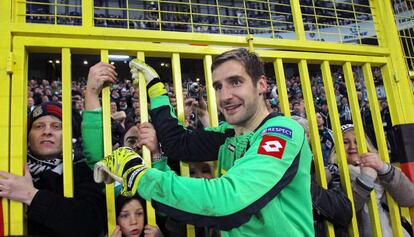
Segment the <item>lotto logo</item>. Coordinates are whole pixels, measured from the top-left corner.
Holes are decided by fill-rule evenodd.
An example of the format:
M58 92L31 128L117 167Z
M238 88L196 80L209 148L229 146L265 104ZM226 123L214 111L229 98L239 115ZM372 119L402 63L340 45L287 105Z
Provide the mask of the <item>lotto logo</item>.
M271 142L266 142L265 145L261 146L265 149L266 152L278 152L280 148L284 148L283 147L280 143L279 141L269 141Z
M266 135L262 137L262 140L259 146L258 151L259 154L268 155L277 158L281 159L283 155L286 143L286 140L283 139L275 136Z

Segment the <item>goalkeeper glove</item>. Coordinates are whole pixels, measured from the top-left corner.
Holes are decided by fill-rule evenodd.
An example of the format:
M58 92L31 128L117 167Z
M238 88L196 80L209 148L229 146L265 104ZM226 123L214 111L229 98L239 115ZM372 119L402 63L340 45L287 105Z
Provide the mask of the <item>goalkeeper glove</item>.
M125 196L133 196L137 191L138 184L141 177L146 172L147 168L145 168L144 163L140 156L136 153L130 148L126 147L120 147L104 158L103 160L96 163L94 169L94 178L95 182L100 183L104 182L108 184L114 182L115 180L122 183L122 189L121 194Z
M151 99L158 96L163 95L168 93L164 86L164 84L160 81L159 76L155 70L144 62L138 59L134 59L129 62L129 66L131 70L132 76L134 80L133 84L137 84L138 78L138 72L142 72L145 78L146 83L149 97Z

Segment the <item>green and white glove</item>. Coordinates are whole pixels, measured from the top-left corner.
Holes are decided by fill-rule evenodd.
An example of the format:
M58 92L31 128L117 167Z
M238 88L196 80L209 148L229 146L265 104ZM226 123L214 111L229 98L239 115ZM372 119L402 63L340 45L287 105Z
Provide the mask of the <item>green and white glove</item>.
M140 72L144 74L145 79L149 98L151 99L158 96L163 95L168 93L160 79L159 76L155 70L144 62L138 59L134 59L129 62L129 64L130 70L132 74L132 78L134 79L134 84L137 84L139 71Z
M132 196L136 194L138 185L140 179L147 169L144 165L144 162L140 156L129 147L120 147L104 158L103 160L96 163L94 169L94 178L95 182L100 183L105 182L106 184L114 182L115 180L122 183L122 189L121 194L125 196Z

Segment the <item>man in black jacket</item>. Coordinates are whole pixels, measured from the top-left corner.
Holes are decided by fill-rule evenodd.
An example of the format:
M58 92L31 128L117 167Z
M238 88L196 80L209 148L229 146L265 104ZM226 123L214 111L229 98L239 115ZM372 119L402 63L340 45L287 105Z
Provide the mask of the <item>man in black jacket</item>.
M94 182L92 172L86 165L83 159L80 159L78 152L74 152L73 176L74 192L74 198L67 198L63 196L62 151L62 112L60 103L46 102L38 106L29 114L28 123L28 143L27 162L24 176L19 176L0 170L0 197L21 202L27 205L28 233L31 236L98 236L103 232L105 224L105 200L101 187Z

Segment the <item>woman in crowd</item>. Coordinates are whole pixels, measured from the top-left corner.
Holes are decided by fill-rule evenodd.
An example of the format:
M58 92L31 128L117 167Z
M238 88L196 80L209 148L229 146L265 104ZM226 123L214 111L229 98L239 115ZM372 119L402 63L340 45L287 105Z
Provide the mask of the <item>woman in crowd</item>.
M410 182L406 175L394 166L381 160L377 151L368 137L366 136L366 140L368 152L364 154L359 154L357 148L356 137L354 131L354 127L351 123L341 126L343 135L346 154L352 185L355 208L358 222L359 231L361 236L372 236L371 227L367 204L369 200L371 191L375 190L379 216L380 216L381 227L383 236L393 236L391 225L391 221L389 216L385 191L390 194L400 207L410 207L414 206L414 184ZM334 149L329 160L336 163L336 153ZM407 231L403 228L403 236L410 236Z

